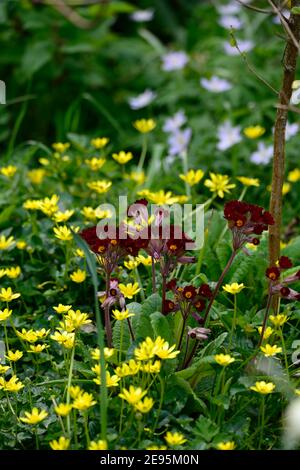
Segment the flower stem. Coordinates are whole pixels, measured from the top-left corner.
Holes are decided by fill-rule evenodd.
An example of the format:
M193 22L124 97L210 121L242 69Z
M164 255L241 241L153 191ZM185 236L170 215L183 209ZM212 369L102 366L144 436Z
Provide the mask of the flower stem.
M143 136L142 149L138 166L138 171L141 172L144 166L145 159L147 152L147 136L145 133Z
M68 379L67 384L67 388L66 403L69 404L70 402L70 392L69 390L71 386L72 380L73 368L74 364L75 346L75 341L71 352L71 354L69 368ZM70 438L71 436L70 416L70 414L67 417L67 431Z
M258 348L260 348L261 345L263 340L267 322L269 312L271 304L272 299L272 295L271 288L269 288L269 291L267 303L265 314L263 322L262 329L259 342L258 344Z

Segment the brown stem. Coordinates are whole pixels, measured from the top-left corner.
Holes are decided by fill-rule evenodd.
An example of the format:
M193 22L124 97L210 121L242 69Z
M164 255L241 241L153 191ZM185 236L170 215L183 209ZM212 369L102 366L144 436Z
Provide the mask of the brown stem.
M273 169L271 190L270 211L274 218L275 224L269 228L269 255L270 265L274 265L278 259L280 254L280 239L282 212L282 188L284 180L285 166L285 136L288 113L288 107L292 93L292 84L295 78L295 74L299 47L296 47L295 41L288 35L287 43L283 60L283 69L284 69L281 89L279 95L279 105L277 109L274 132L274 152ZM292 13L288 22L290 30L298 45L299 44L300 32L300 16ZM300 6L300 0L292 0L292 7Z
M270 287L268 297L266 309L263 322L262 329L259 342L258 344L258 348L260 348L261 345L263 340L267 322L269 311L271 306L272 298L272 291Z
M152 293L156 293L157 288L156 287L156 279L155 264L153 256L152 259L152 265L151 263L152 271Z
M110 317L110 310L109 305L104 306L105 322L105 328L106 330L107 344L110 349L112 346L112 331ZM106 273L106 299L107 299L109 295L110 285L110 273L108 270Z
M164 314L165 303L166 299L166 290L167 276L164 274L162 274L162 313Z

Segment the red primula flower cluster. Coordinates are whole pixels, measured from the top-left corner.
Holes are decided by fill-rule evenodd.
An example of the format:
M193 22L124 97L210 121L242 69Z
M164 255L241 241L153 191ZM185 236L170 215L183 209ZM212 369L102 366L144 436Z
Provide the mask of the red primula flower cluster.
M174 279L167 283L167 289L172 291L174 295L174 301L170 300L165 301L164 309L164 313L167 314L173 311L180 310L185 319L190 314L195 318L198 323L202 323L202 318L195 312L201 312L205 309L207 300L212 298L212 292L208 284L203 284L197 288L192 285L188 285L183 287L178 287L175 279Z
M291 268L293 265L292 261L286 256L281 256L278 261L278 265L267 268L266 272L266 276L271 282L271 294L275 294L279 295L284 298L291 300L300 300L300 294L296 291L287 286L300 280L300 271L298 271L294 274L286 277L280 280L281 274L284 270Z

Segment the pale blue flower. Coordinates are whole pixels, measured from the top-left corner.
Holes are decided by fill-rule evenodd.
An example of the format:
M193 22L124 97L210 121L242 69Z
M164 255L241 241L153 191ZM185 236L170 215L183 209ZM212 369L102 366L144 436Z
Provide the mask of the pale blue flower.
M218 5L217 8L218 12L224 16L233 15L238 14L241 8L241 5L235 1L232 1L227 4L223 5Z
M224 15L219 19L219 24L223 27L227 29L231 29L232 28L238 30L242 28L243 26L243 21L238 18L234 16Z
M188 63L189 59L188 55L183 51L176 51L172 52L169 52L162 57L162 69L165 71L170 71L183 69L187 63Z
M192 132L190 128L187 128L183 130L178 130L169 136L168 140L169 148L169 155L176 155L180 154L186 150L191 138Z
M156 97L156 93L149 89L146 89L144 92L139 95L135 97L129 98L128 102L131 108L131 109L136 110L143 108L150 104Z
M290 13L291 12L287 9L282 9L284 10L281 10L282 15L286 18L284 19L289 19ZM278 24L280 25L281 23L280 18L278 14L276 14L273 19L273 23Z
M240 51L239 52L235 46L233 46L228 42L223 43L223 48L226 54L232 56L237 56L241 52L246 53L252 50L254 46L253 42L249 40L237 40L238 47Z
M297 134L299 130L299 124L295 123L291 123L287 122L286 127L286 131L285 136L286 140L288 140Z
M212 76L210 79L202 78L200 81L200 85L201 83L202 87L209 91L216 93L218 93L230 90L232 88L232 84L228 81L224 79L220 78L216 76Z
M267 146L262 142L259 142L258 145L257 150L251 154L250 159L251 162L255 164L260 165L258 164L266 165L270 162L273 156L273 145Z
M180 110L171 117L166 119L166 120L163 127L163 131L167 133L174 133L184 124L185 124L187 119L183 111Z
M226 121L220 125L217 133L219 141L217 145L217 149L223 151L228 149L242 140L241 131L241 127L239 126L233 127L230 121Z
M147 9L143 10L138 10L131 14L130 17L133 21L138 22L148 22L152 20L154 16L154 9Z

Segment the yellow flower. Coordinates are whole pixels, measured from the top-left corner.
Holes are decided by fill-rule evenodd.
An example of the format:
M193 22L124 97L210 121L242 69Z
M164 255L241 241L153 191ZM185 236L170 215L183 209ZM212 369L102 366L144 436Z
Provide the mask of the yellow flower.
M131 152L127 152L121 151L118 153L114 153L112 154L112 158L118 163L122 165L126 164L127 163L133 158L133 154Z
M14 279L18 277L21 273L21 268L18 266L14 267L8 268L6 270L6 274L9 278Z
M37 168L39 169L34 169L30 171L27 172L27 175L32 184L38 184L42 183L43 180L46 174L46 173L45 169L41 168Z
M55 407L54 410L57 415L65 417L66 416L70 413L72 409L72 405L70 404L65 403L61 403Z
M118 286L121 292L124 296L125 298L132 299L134 295L136 295L140 290L139 285L136 281L135 283L124 284L120 283L119 286Z
M229 293L234 295L240 293L242 289L246 288L245 287L243 283L239 284L237 283L233 283L231 284L227 284L223 286L223 290Z
M10 248L14 245L15 241L13 237L14 236L7 237L7 238L3 235L1 235L0 238L0 250L6 250Z
M104 158L100 158L94 157L90 159L86 159L85 162L92 171L97 171L101 169L106 161Z
M134 405L134 408L138 411L142 413L148 413L152 408L154 404L154 402L152 398L145 397L144 400L142 400L138 402Z
M54 310L59 314L64 314L68 312L72 307L71 305L66 305L60 304L57 306L53 307L53 311Z
M135 315L133 313L129 313L128 309L121 311L117 310L113 310L113 316L116 320L121 321L122 321L131 317Z
M93 190L99 194L102 194L107 192L110 188L112 184L112 182L105 180L96 180L98 181L94 181L87 184L88 187Z
M43 351L48 348L48 346L43 344L37 344L35 345L31 345L29 346L29 350L26 351L29 353L33 353L37 354L42 352Z
M82 392L77 398L76 397L73 403L73 408L77 409L81 411L84 411L88 409L96 404L96 402L94 399L93 395L86 392Z
M0 322L3 321L7 320L11 315L12 314L12 310L10 310L7 308L3 309L5 310L0 310Z
M24 250L26 248L27 244L24 240L20 240L16 243L16 247L21 250Z
M263 352L266 357L270 357L282 352L282 348L275 345L266 344L265 346L261 346L260 348L262 352Z
M141 361L152 359L156 355L162 359L171 359L175 358L179 351L174 351L175 345L169 348L169 343L167 342L159 336L154 342L149 336L140 344L138 348L135 349L134 353L136 358Z
M29 199L23 203L23 208L27 210L40 210L41 205L41 201L37 200L33 200Z
M264 334L263 339L266 340L272 335L273 331L274 330L270 327L267 327L264 332ZM262 331L262 326L259 326L258 329L259 334L261 335Z
M86 271L84 271L80 269L79 269L70 274L70 278L73 282L77 283L81 283L85 281L86 277Z
M9 366L5 366L0 364L0 374L5 374L10 368Z
M167 432L164 438L169 446L178 446L184 444L187 440L184 436L183 434L177 432L171 433L173 432Z
M112 348L105 347L104 350L104 355L105 359L109 359L110 358L114 355L115 350L116 349ZM96 348L91 351L91 356L93 360L99 361L100 359L100 352L99 348Z
M44 198L43 200L39 201L39 208L43 213L49 217L52 217L54 213L56 213L59 209L58 204L59 198L60 197L54 194L50 198L48 197Z
M136 268L137 268L137 267L140 263L140 262L137 258L135 259L129 259L129 260L124 262L124 265L127 269L132 270Z
M234 441L228 441L224 442L221 442L217 444L217 448L220 450L234 450L236 446Z
M176 357L180 352L179 350L175 351L174 350L176 346L176 345L169 347L169 343L167 342L165 342L161 347L157 348L156 352L154 353L161 359L172 359Z
M143 185L146 179L146 177L144 171L133 171L129 174L124 176L126 177L125 178L133 181L138 185Z
M4 302L10 302L15 299L19 298L21 294L19 293L13 293L11 288L9 286L7 289L3 288L1 288L0 295L0 300Z
M36 333L32 329L28 330L27 330L23 328L21 332L17 330L17 334L21 339L30 343L33 343L37 341L38 337Z
M9 350L6 356L5 356L9 361L16 362L23 357L23 352L17 350L14 352L10 350Z
M75 399L79 397L83 392L83 390L78 386L70 386L69 389L69 391L71 398Z
M275 385L271 382L267 383L264 381L257 381L254 386L251 386L250 389L257 392L257 393L264 394L268 394L272 393L275 388Z
M283 326L286 321L287 323L288 318L287 315L282 314L279 314L275 315L270 315L270 320L273 324L275 327L279 327Z
M107 388L116 387L119 385L120 377L119 377L116 375L110 375L110 371L106 371L106 386ZM93 379L93 380L96 384L101 385L101 376L100 367L98 363L97 365L92 368L92 371L97 374L97 378Z
M73 348L75 340L75 334L71 332L63 331L56 331L52 336L51 334L51 339L52 339L62 345L64 348L69 349Z
M240 176L241 177L237 177L237 180L241 182L244 186L253 186L257 187L261 184L260 183L259 179L255 178L246 177Z
M150 255L146 257L142 255L138 255L138 257L137 258L140 263L147 267L152 265L152 257Z
M97 441L91 441L89 446L88 450L106 450L108 449L107 444L108 443L104 440L99 440Z
M101 137L103 138L95 138L91 140L91 145L95 147L96 149L100 149L104 147L108 144L109 140L109 138L105 137Z
M152 202L158 205L162 205L166 204L171 205L175 203L179 202L179 196L176 196L170 191L165 192L164 190L160 190L156 192L148 192L146 195L144 190L137 193L143 197L144 196L148 198L150 202Z
M155 362L150 361L141 365L140 369L144 372L146 373L155 374L159 373L161 369L161 361L157 360L153 361Z
M157 445L153 444L155 445L151 445L146 448L146 450L153 450L153 451L157 450L161 451L162 450L167 450L167 446L161 446Z
M74 214L74 210L67 210L64 212L60 211L56 212L53 216L53 220L57 223L63 223L68 221L72 216Z
M300 389L295 389L295 394L299 396L300 396Z
M137 388L131 385L130 384L129 390L123 388L121 393L118 396L126 401L130 404L134 405L140 401L147 393L147 391L143 391L141 387L137 387Z
M39 410L38 408L34 407L31 412L25 412L25 417L20 417L20 420L26 424L35 425L39 423L45 419L48 415L48 413L44 410Z
M217 174L210 172L210 179L205 180L204 185L209 188L211 192L216 193L220 198L224 198L225 193L229 193L231 188L235 188L235 184L229 184L230 178L226 175Z
M138 373L141 367L140 364L133 359L130 359L128 363L122 363L122 365L116 368L115 371L118 377L123 377L135 375Z
M75 311L71 309L64 318L64 320L72 325L73 329L77 329L84 325L89 324L93 321L89 319L88 320L88 315L87 313L83 313L79 310Z
M191 169L185 174L180 174L179 177L188 184L188 185L193 186L198 183L203 178L204 174L204 173L201 169L195 170Z
M73 239L73 236L71 231L65 224L64 226L54 227L53 230L55 234L55 237L63 241L69 241Z
M219 354L214 356L215 361L220 365L225 367L234 362L235 360L233 357L228 354Z
M287 182L284 182L282 188L282 195L286 195L291 189L291 184Z
M300 169L296 168L295 169L289 172L288 174L288 178L287 178L289 182L294 183L298 182L300 179Z
M13 375L8 381L4 381L6 380L2 377L0 377L0 389L2 389L9 392L17 392L21 390L24 386L23 384L16 375Z
M66 438L63 436L62 436L57 440L53 440L49 442L50 447L54 450L59 450L63 451L64 450L68 450L70 443L70 439Z
M251 126L244 129L244 131L243 131L246 136L247 137L251 139L256 139L262 136L265 132L265 128L262 127L258 125L254 126Z
M54 143L53 142L52 147L56 152L63 153L68 149L69 149L70 145L69 143L65 143L57 142L59 143Z
M8 178L12 178L15 174L18 168L12 165L7 165L9 166L3 167L0 169L0 173Z
M41 328L43 329L35 330L36 337L39 339L46 338L50 332L50 328L49 330L46 330L45 328Z
M152 119L139 119L141 120L136 120L133 124L134 127L141 133L148 133L152 131L156 126L156 122Z
M40 164L44 166L46 166L50 165L50 163L49 159L44 158L40 158L39 161Z
M85 258L85 254L84 251L78 248L79 249L76 249L74 253L75 255L76 256L77 256L81 258Z

